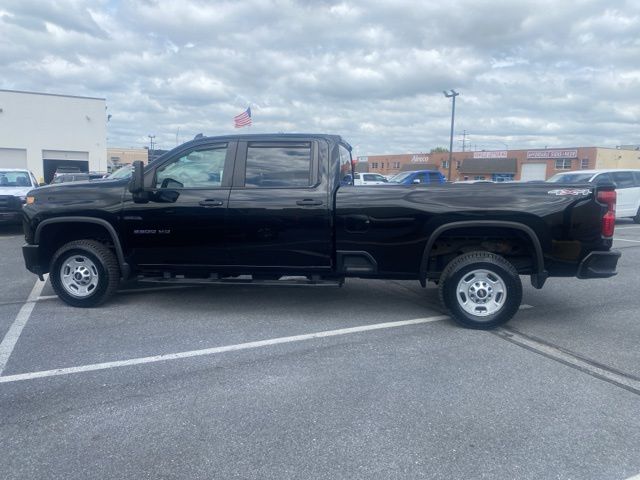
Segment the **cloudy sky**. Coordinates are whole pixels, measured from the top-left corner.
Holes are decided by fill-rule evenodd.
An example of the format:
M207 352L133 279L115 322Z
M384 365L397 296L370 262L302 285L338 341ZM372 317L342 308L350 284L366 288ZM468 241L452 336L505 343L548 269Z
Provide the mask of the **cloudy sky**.
M145 146L153 133L159 148L170 148L202 131L206 135L234 133L232 118L251 104L254 122L251 132L321 132L342 134L360 155L427 151L436 146L448 146L451 102L441 91L457 89L455 151L462 148L462 131L467 131L467 148L488 149L640 144L640 3L636 0L449 0L319 1L265 0L224 1L88 0L0 0L0 88L105 97L109 108L108 139L109 146Z

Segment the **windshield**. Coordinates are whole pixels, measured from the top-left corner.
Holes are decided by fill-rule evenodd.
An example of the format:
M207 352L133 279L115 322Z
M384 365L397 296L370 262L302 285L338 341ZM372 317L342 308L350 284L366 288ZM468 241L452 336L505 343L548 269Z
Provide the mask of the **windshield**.
M32 186L29 176L28 172L16 171L0 171L0 187L28 187Z
M593 173L560 173L562 174L557 174L550 178L547 182L558 183L566 183L570 184L577 183L588 183L593 176Z
M131 166L127 165L110 174L107 178L110 179L122 179L131 177L132 173L132 168Z
M401 172L403 173L399 173L392 177L389 181L389 183L399 183L401 182L412 174L414 172Z

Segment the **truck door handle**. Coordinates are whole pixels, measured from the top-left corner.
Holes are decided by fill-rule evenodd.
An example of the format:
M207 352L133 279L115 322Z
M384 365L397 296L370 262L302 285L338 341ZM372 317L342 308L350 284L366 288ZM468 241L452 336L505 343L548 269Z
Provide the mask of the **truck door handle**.
M304 199L296 201L296 204L300 206L318 206L323 204L322 200Z
M199 202L199 205L205 207L214 207L221 206L223 205L223 201L218 200L214 199L206 199Z

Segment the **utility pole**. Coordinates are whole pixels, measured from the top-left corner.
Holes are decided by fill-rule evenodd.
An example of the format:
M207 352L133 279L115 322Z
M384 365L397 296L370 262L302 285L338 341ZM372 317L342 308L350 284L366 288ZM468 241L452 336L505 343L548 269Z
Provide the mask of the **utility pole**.
M154 149L154 143L155 135L148 135L149 140L150 138L149 157L149 161L153 161L154 157L153 153Z
M455 107L456 97L460 94L451 88L450 93L443 91L443 94L448 98L452 98L452 113L451 120L450 143L449 153L448 172L448 181L451 182L452 164L452 157L453 141L454 129L455 111Z
M465 151L466 143L466 139L467 133L466 135L466 130L463 130L462 150L464 153Z

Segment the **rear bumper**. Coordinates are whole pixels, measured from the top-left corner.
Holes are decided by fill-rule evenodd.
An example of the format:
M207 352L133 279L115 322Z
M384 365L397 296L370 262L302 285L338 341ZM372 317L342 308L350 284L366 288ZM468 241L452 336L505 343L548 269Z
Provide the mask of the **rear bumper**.
M41 265L40 258L40 254L39 245L35 245L25 244L22 248L23 256L27 270L35 274L40 275L46 273L46 269Z
M617 262L621 256L621 252L617 250L610 250L612 251L600 252L592 252L583 259L579 266L576 277L580 279L597 278L607 278L616 275Z

